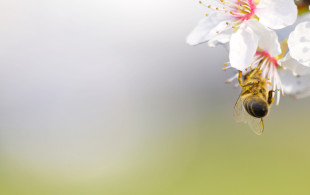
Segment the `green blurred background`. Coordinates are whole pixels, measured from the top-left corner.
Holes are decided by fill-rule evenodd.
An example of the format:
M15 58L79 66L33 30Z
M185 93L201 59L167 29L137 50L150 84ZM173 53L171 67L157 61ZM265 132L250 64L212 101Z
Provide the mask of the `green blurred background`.
M223 82L233 74L232 69L222 73L223 63L227 61L227 51L223 47L209 48L205 45L191 47L185 44L185 38L206 11L196 1L131 1L67 0L63 1L33 0L7 0L1 2L0 59L0 194L7 195L144 195L173 194L180 195L273 194L310 194L310 164L309 99L294 100L289 97L282 98L279 107L272 107L270 115L265 119L265 133L261 136L254 135L247 125L234 123L233 108L240 91Z
M164 132L159 135L146 138L141 143L132 153L124 155L122 159L109 166L109 171L101 171L107 165L103 163L93 167L83 166L75 170L70 170L71 166L67 164L60 165L68 168L64 173L57 167L39 167L26 164L23 160L14 158L3 151L1 163L1 194L309 194L309 165L310 161L309 150L308 111L304 105L306 101L294 106L288 107L273 108L273 113L265 120L266 130L262 136L257 136L253 133L244 124L235 124L232 120L231 114L232 107L225 107L221 106L217 109L213 109L211 113L203 116L185 125L172 127L170 131ZM296 103L291 101L287 101L282 103L291 104ZM96 170L102 173L93 174ZM92 172L91 176L86 172Z

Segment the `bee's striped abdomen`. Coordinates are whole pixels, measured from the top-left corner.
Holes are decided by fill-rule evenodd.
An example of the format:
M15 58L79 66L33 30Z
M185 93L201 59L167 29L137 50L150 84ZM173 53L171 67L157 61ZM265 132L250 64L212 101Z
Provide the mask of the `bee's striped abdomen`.
M261 118L267 115L268 113L268 106L266 102L261 98L257 96L249 96L244 99L243 104L246 111L252 116L257 118Z

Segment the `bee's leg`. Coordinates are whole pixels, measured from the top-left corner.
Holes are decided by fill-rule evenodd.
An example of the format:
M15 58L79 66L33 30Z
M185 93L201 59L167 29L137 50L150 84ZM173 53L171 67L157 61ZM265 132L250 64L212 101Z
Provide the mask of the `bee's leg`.
M238 81L241 87L243 86L242 79L241 80L242 73L243 72L239 70Z
M270 90L268 94L268 104L271 105L274 101L273 94L275 91L274 90Z

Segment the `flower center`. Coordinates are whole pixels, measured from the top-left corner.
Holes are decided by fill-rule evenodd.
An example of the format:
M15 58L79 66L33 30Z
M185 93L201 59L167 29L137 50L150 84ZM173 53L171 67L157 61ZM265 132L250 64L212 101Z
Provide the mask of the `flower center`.
M276 58L272 57L271 57L269 53L265 51L258 51L257 50L256 55L261 56L265 59L268 59L266 60L271 62L269 63L273 65L276 67L278 66L278 63Z
M255 14L256 6L253 0L238 0L237 4L239 5L239 9L236 9L235 12L235 17L243 21L251 19Z
M226 22L226 26L217 27L219 28L217 32L218 33L231 28L233 29L237 29L243 21L245 21L256 17L255 13L258 2L257 0L208 0L207 2L208 4L203 3L203 1L199 1L199 3L206 7L208 9L217 12L219 12L227 16L228 16L228 21ZM207 17L210 14L206 14Z

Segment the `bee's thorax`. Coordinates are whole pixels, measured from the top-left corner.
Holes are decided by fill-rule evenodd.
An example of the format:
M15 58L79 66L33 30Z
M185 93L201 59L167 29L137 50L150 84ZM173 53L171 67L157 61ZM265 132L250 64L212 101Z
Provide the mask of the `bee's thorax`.
M265 117L268 113L269 106L267 102L268 102L268 89L266 80L262 78L258 72L259 71L253 71L249 72L244 78L244 80L242 88L241 97L243 100L243 105L245 109L250 115L254 117L259 118Z

